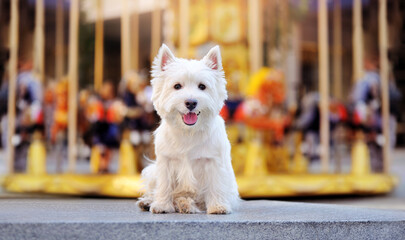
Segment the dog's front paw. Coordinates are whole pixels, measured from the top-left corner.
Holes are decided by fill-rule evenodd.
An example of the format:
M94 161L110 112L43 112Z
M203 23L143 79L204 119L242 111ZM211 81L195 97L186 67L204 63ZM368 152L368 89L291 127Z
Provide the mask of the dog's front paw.
M148 199L141 199L139 200L138 200L136 204L137 204L140 209L144 211L149 211L151 203L152 203L152 201Z
M227 214L231 213L231 210L228 208L222 205L212 205L214 206L209 206L207 209L207 213L210 214Z
M189 197L179 197L174 200L176 212L190 214L199 212L199 209L196 207L193 199Z
M173 204L169 203L161 203L153 202L150 206L150 210L151 212L156 214L171 213L175 212L175 208L174 208Z

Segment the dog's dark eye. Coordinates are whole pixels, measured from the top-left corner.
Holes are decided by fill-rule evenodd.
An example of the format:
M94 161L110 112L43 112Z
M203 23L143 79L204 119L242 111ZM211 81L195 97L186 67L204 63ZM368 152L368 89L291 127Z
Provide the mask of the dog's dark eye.
M201 90L205 90L206 88L207 87L203 84L199 84L198 88Z
M181 84L175 84L174 87L174 89L178 90L182 88Z

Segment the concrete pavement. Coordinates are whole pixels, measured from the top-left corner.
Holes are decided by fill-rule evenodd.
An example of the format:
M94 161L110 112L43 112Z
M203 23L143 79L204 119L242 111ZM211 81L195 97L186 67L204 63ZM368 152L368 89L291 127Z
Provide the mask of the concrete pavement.
M325 204L317 204L271 201L244 201L237 212L229 215L217 215L195 214L190 215L174 214L155 215L148 212L141 212L135 205L135 200L91 199L0 199L0 239L151 239L296 239L402 239L405 235L405 211L377 210Z

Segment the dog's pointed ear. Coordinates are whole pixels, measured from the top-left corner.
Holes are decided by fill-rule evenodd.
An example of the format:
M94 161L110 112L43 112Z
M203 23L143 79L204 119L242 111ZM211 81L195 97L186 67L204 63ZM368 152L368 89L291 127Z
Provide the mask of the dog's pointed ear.
M218 45L214 47L213 47L202 60L207 66L214 70L222 70L222 62L220 50L219 46Z
M157 69L161 71L164 71L165 66L174 61L175 59L175 57L168 47L164 44L163 43L159 50L159 52L157 56L154 61L154 64Z

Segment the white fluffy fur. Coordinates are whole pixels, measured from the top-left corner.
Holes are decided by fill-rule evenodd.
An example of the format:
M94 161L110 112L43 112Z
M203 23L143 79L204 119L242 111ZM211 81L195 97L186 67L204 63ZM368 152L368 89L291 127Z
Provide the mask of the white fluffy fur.
M212 48L202 60L187 60L174 57L167 46L163 44L153 63L152 80L153 93L152 98L154 106L161 118L161 124L155 132L155 143L156 161L142 171L142 177L145 184L145 194L138 200L138 206L145 210L149 210L154 213L169 213L173 212L192 213L203 211L212 214L224 214L232 212L239 202L239 197L234 173L231 165L230 144L226 134L224 122L219 113L227 97L226 84L221 62L220 50L218 46ZM188 126L183 122L182 115L189 112L185 105L186 99L194 99L198 101L197 107L192 111L199 114L197 122L192 126ZM179 90L174 89L174 85L178 83L183 87ZM205 84L206 90L199 89L199 84Z

